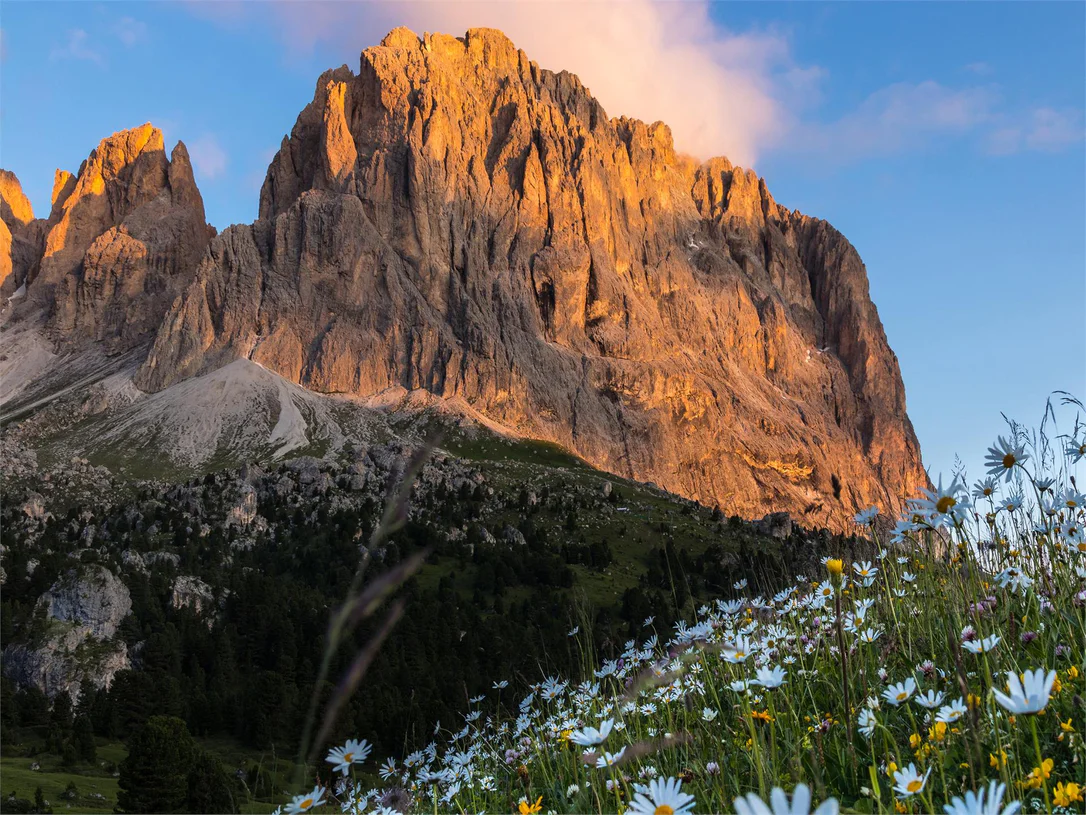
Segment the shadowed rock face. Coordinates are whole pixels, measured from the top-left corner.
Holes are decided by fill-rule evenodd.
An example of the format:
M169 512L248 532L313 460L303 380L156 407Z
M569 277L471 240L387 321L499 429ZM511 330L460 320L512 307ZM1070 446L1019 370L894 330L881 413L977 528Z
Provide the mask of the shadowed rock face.
M120 350L149 341L170 304L189 285L214 230L205 223L202 199L194 181L187 151L180 141L167 158L161 131L148 124L104 138L74 176L58 169L54 182L52 206L48 220L33 220L27 203L23 243L33 245L18 257L13 243L11 285L3 283L5 267L0 268L0 290L26 285L26 301L16 307L46 319L53 339L64 346L99 341L109 350ZM1 214L20 211L6 202L18 200L13 190L19 186L11 173L4 174L13 184L0 177Z
M543 71L498 31L474 29L461 38L397 30L363 54L357 76L345 66L326 73L268 170L256 223L230 228L212 241L187 292L171 307L136 383L152 391L245 356L312 390L367 395L395 385L463 398L482 413L529 435L558 442L599 466L749 516L783 508L814 522L840 527L848 514L874 502L889 511L926 481L906 407L899 370L868 292L865 268L852 246L832 226L775 204L763 181L719 158L703 164L675 153L667 126L608 116L573 74Z

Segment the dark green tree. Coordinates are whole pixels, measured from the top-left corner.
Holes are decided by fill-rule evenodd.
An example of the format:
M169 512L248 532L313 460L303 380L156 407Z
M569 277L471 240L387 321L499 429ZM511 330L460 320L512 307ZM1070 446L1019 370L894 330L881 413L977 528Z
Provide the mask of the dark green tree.
M97 758L96 747L93 728L89 717L85 715L80 715L75 720L73 727L73 737L72 741L76 749L79 759L88 763L94 763Z
M193 813L235 813L239 812L234 790L234 786L218 760L206 752L198 751L188 778L187 811Z
M195 749L190 735L184 721L175 717L152 716L128 743L129 754L120 767L117 811L131 813L175 813L185 811L189 790L189 773L193 766Z
M52 807L46 804L42 788L40 786L35 789L34 806L34 812L39 813L53 813Z

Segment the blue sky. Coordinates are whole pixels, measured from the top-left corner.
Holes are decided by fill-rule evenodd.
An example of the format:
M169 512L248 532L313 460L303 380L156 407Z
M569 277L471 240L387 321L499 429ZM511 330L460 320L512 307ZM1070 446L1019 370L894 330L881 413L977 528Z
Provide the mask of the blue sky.
M1050 391L1061 389L1086 397L1086 166L1083 137L1086 90L1086 5L1079 3L693 3L658 6L644 0L624 4L366 3L36 3L5 0L0 25L0 165L17 173L39 216L46 214L54 167L75 170L102 136L149 120L189 146L210 221L219 228L256 218L258 190L269 160L312 93L320 71L344 63L357 67L358 53L396 24L457 34L474 24L499 26L546 68L575 70L611 113L663 119L673 126L678 147L700 155L724 154L759 170L779 203L829 220L855 244L867 264L873 295L902 368L912 418L933 475L950 470L958 453L976 476L985 447L1004 427L1000 413L1035 424Z

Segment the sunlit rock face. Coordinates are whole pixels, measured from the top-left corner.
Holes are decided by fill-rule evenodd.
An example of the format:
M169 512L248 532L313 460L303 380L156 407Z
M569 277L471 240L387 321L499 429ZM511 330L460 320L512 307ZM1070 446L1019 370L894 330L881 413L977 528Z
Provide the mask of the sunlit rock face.
M256 223L229 228L211 242L191 285L169 311L136 383L153 391L244 356L312 390L367 395L395 385L463 398L483 414L531 436L561 443L596 465L750 517L785 509L809 522L841 527L852 512L873 503L892 511L925 480L897 363L869 295L865 267L852 246L831 225L777 205L762 180L720 158L703 163L675 152L667 125L609 117L574 75L542 70L500 32L478 28L459 38L397 30L363 53L357 75L345 67L326 72L268 170Z
M42 222L35 220L31 205L24 193L17 177L9 171L0 170L0 297L2 302L14 296L30 275L35 271L41 255L43 238Z
M18 261L12 248L11 285L0 280L4 290L25 286L25 296L12 306L25 313L32 312L46 321L50 337L64 347L93 341L104 344L112 352L146 342L158 326L166 310L192 280L197 263L215 231L204 222L203 202L195 183L186 147L179 142L168 157L160 130L147 124L103 139L75 175L58 170L54 180L51 212L48 219L33 220L30 211L24 241L33 245L22 253L29 258ZM0 183L2 201L16 200L11 183ZM6 264L0 268L0 279L5 279Z
M543 70L498 31L477 28L460 38L398 30L362 53L358 73L344 66L327 72L267 171L257 221L213 235L182 143L167 156L161 132L147 124L104 139L74 175L57 171L49 218L35 219L13 175L0 173L0 306L5 321L35 323L53 345L38 355L54 366L89 348L105 359L143 360L134 383L152 392L247 359L312 391L370 396L396 388L452 399L522 434L559 443L600 467L752 518L784 510L806 523L843 527L853 512L874 503L889 513L926 481L897 365L868 292L865 268L851 244L827 223L778 206L759 177L720 158L702 162L675 152L668 126L609 116L574 75Z

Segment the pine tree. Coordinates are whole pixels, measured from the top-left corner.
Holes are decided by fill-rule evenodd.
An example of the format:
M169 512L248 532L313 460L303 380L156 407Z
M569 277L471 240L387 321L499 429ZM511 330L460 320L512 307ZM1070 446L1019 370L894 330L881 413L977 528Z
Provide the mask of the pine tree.
M238 807L231 780L217 759L201 750L196 757L188 777L187 811L194 813L238 813Z
M92 764L96 761L97 757L93 728L89 716L81 715L76 718L73 727L73 742L79 758L83 761Z
M189 789L189 773L194 763L194 745L184 722L176 717L152 716L128 743L129 754L120 767L118 802L118 811L132 813L168 813L185 811Z

